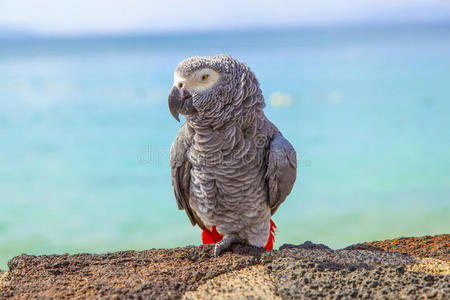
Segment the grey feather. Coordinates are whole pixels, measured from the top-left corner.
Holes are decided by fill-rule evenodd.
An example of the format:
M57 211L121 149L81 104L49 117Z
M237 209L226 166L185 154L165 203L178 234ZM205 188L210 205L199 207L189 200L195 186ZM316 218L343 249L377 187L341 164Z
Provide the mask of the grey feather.
M186 153L187 147L185 133L185 126L183 126L179 131L170 151L170 161L172 181L172 185L174 189L175 198L179 209L184 209L190 220L193 226L197 224L194 214L189 204L189 193L190 179L191 163L187 160Z
M297 160L295 151L291 144L279 133L275 133L270 143L270 146L268 154L268 161L266 177L268 181L269 197L269 203L270 204L272 216L276 211L282 202L283 203L287 196L292 190L296 177Z

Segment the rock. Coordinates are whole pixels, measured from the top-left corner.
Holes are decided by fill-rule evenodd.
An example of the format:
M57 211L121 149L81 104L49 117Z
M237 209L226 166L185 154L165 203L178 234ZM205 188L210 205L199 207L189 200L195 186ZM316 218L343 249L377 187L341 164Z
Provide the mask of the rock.
M154 249L143 251L124 251L106 254L48 255L39 256L21 255L14 258L8 263L9 272L0 272L0 299L47 298L65 298L75 299L100 298L121 299L126 298L149 299L277 299L317 298L334 299L422 298L445 299L450 293L448 251L449 234L435 237L410 238L353 245L342 250L333 250L324 245L309 242L299 245L283 245L280 250L268 251L246 245L237 244L218 258L213 258L213 246L193 246L171 249ZM396 242L403 246L407 242L407 247L396 246ZM413 248L412 241L417 244Z
M364 245L380 248L389 251L403 253L407 253L414 256L423 258L427 257L430 258L434 258L450 262L450 234L441 234L441 235L418 237L407 237L391 240L377 241L368 243L364 243Z
M316 244L310 241L306 241L305 243L298 245L286 244L282 244L284 245L280 246L279 250L290 249L296 248L299 249L319 249L330 250L332 249L323 244Z

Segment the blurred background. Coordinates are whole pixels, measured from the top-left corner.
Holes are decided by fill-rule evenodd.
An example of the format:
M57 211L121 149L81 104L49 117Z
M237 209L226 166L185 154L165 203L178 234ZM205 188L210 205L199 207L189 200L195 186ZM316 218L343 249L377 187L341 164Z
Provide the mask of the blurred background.
M167 107L167 96L172 84L174 67L189 56L228 53L248 64L259 80L267 104L265 112L297 149L299 160L299 176L292 193L273 218L279 229L275 246L312 240L337 248L364 241L450 232L450 2L445 0L295 1L194 1L26 0L0 1L0 269L5 269L7 260L22 253L33 254L96 252L201 244L200 229L192 227L183 211L177 209L170 182L169 149L180 125L171 116Z

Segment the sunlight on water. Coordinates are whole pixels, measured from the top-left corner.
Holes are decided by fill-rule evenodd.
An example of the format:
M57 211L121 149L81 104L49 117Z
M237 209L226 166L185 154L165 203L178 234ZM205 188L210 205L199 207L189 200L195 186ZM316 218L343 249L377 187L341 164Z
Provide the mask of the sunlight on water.
M94 252L200 244L200 230L192 227L183 212L177 210L171 187L168 154L171 143L180 125L170 115L167 108L167 95L172 84L174 67L184 58L195 55L209 55L228 52L248 64L257 75L267 102L266 113L296 148L299 158L299 176L292 194L274 217L279 229L275 246L309 240L340 248L355 242L395 237L450 232L450 198L450 117L450 32L446 27L419 30L317 31L192 36L48 41L0 41L0 137L0 269L5 269L7 260L19 254Z

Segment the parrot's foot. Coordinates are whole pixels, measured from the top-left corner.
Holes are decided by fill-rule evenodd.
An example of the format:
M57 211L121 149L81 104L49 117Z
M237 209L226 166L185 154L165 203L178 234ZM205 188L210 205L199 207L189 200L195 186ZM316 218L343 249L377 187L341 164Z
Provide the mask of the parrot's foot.
M245 242L245 240L237 235L231 234L227 235L225 235L221 241L215 244L214 255L216 257L217 257L225 250L229 248L232 244L237 243L241 243Z

